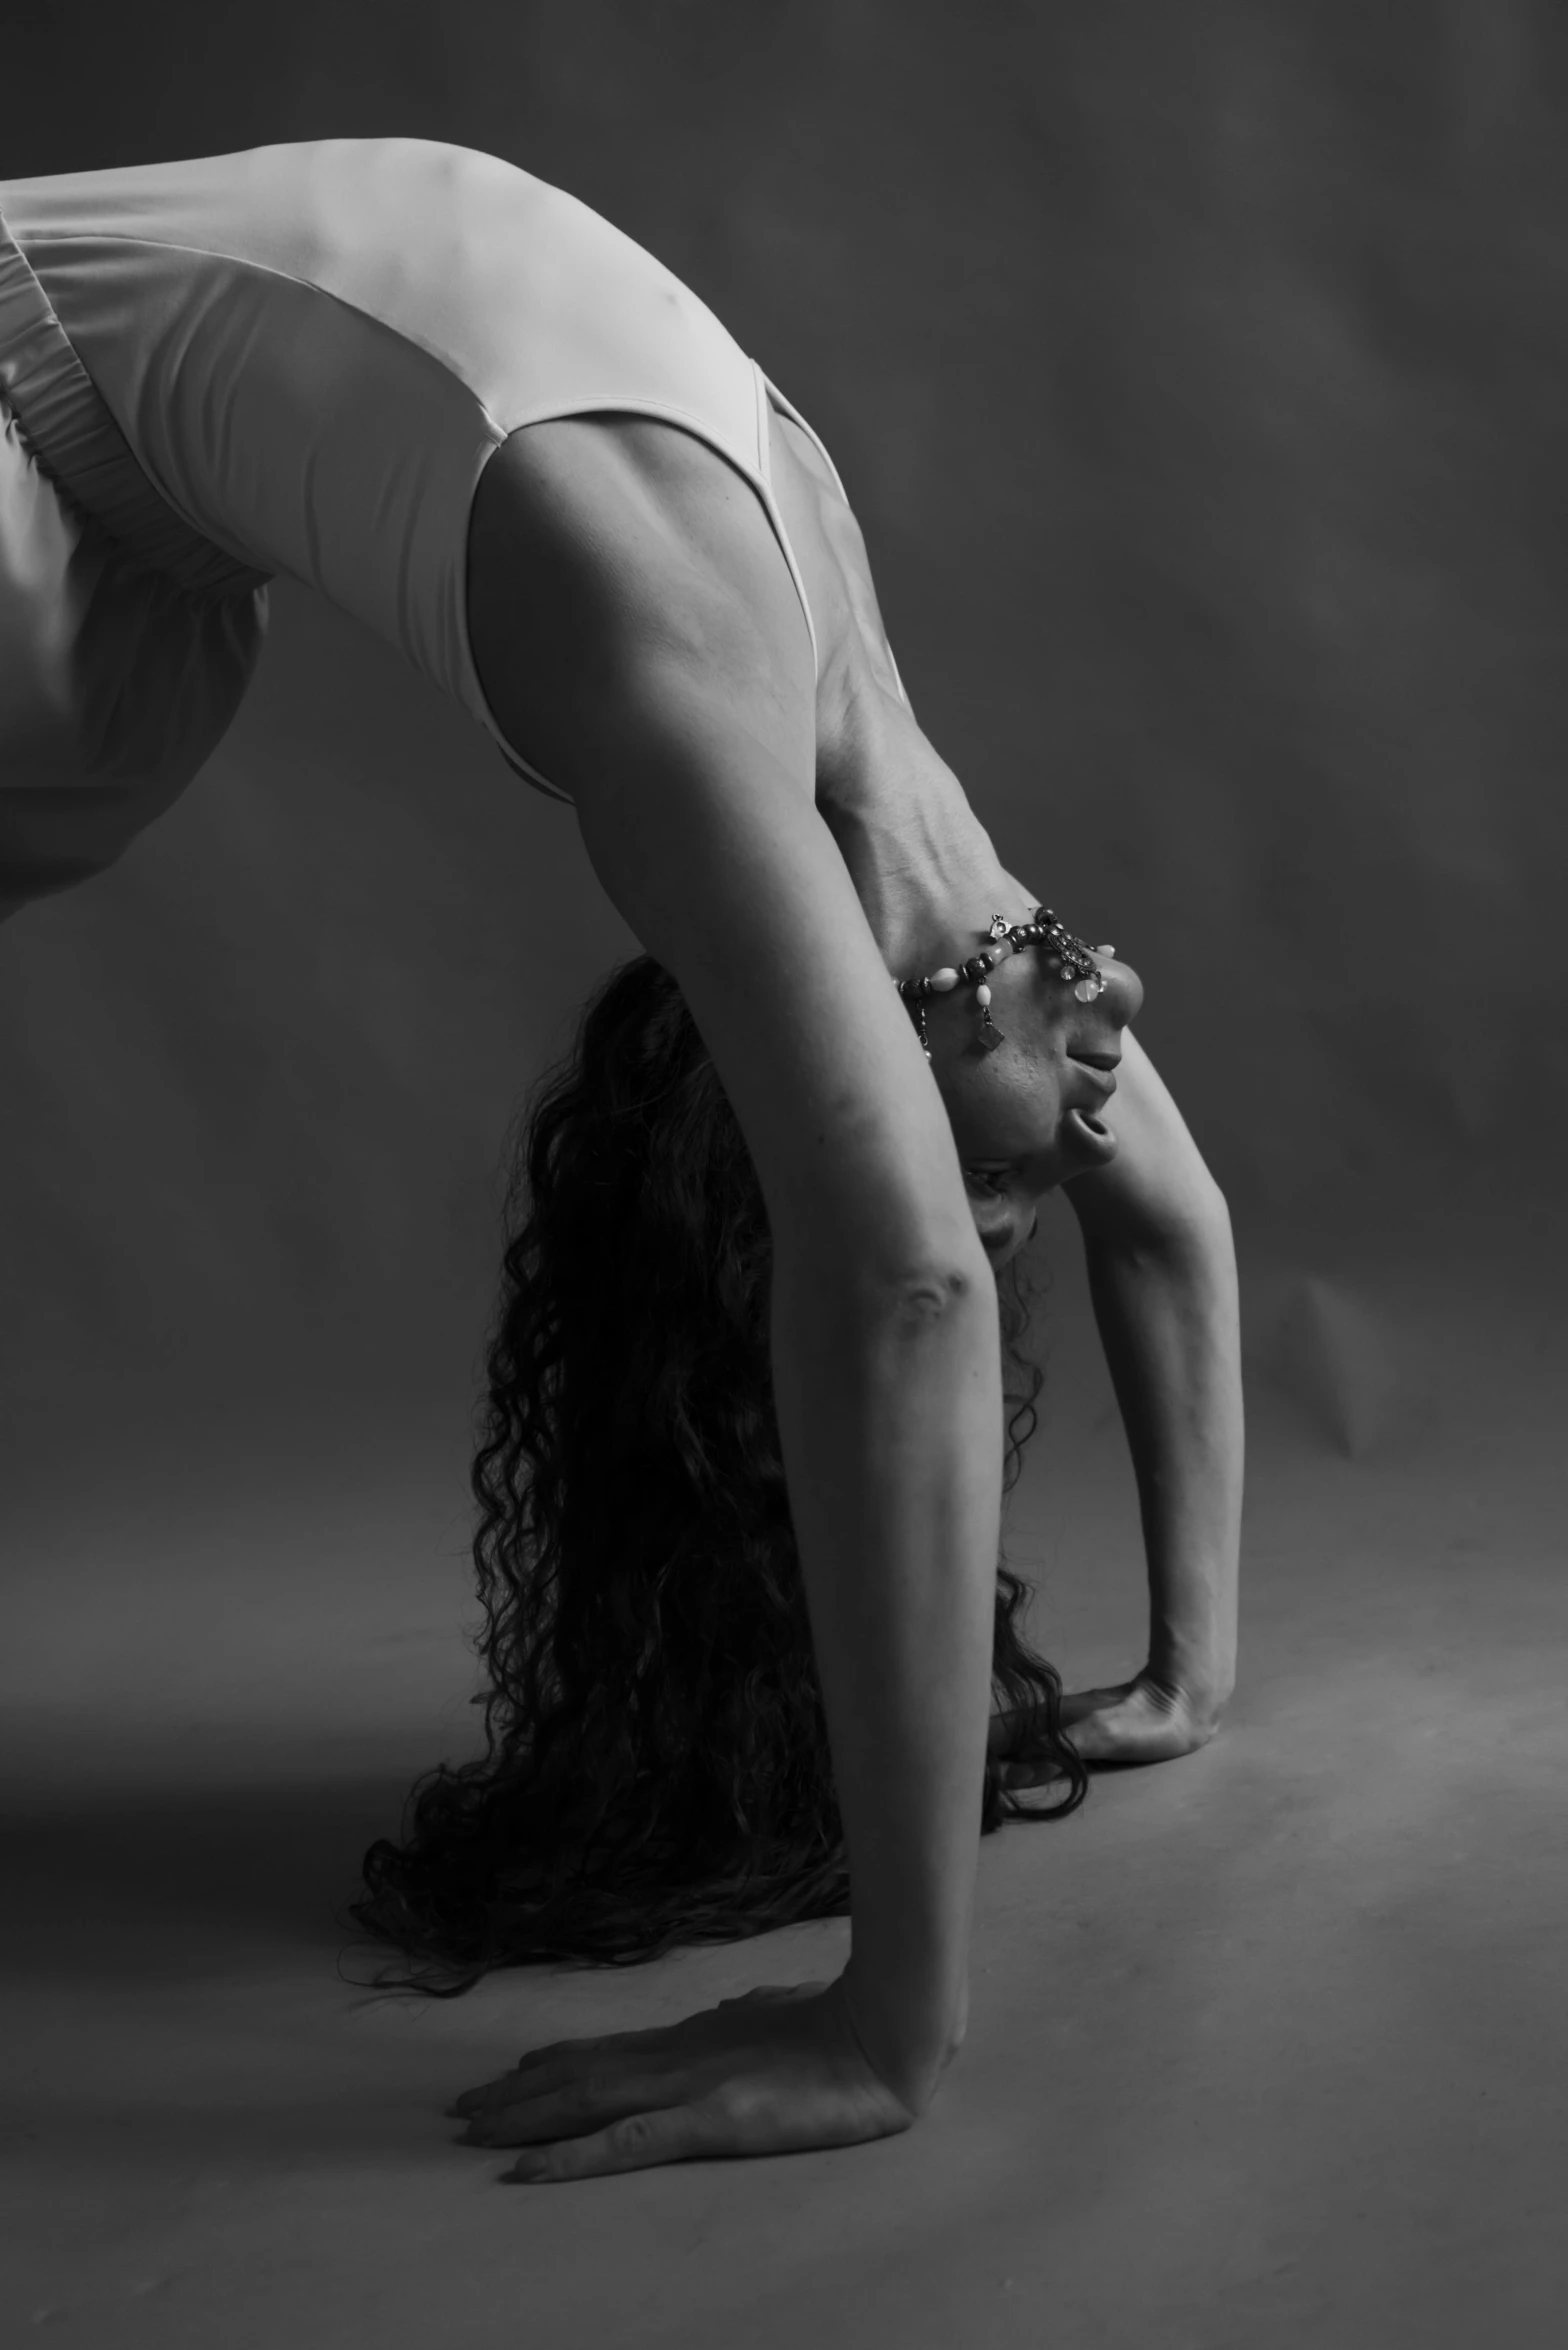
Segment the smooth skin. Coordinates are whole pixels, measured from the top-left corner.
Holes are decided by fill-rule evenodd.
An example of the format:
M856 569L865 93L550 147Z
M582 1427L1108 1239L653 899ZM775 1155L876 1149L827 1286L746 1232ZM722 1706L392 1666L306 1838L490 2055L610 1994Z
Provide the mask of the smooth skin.
M1107 958L1105 995L1087 1009L1023 957L998 969L995 1013L1010 1042L978 1067L952 1016L935 1021L929 1066L888 975L934 967L999 912L1026 920L1036 901L1003 871L956 783L897 696L858 529L804 437L778 426L774 475L818 619L821 675L779 546L749 485L695 438L646 419L563 420L514 435L483 475L470 536L470 622L480 678L508 739L573 794L594 871L637 936L677 977L746 1134L771 1219L775 1399L845 1829L852 1894L852 1956L838 1981L768 1990L661 2029L547 2047L456 2105L471 2143L528 2148L512 2178L556 2181L676 2160L781 2152L887 2136L919 2118L964 2036L1002 1468L1002 1411L994 1266L1023 1241L1046 1191L1064 1185L1099 1256L1095 1293L1145 1494L1154 1624L1149 1680L1075 1700L1078 1739L1141 1760L1203 1742L1233 1670L1239 1416L1230 1421L1223 1203L1147 1062L1132 1061L1132 1172L1100 1115L1142 993L1134 973Z

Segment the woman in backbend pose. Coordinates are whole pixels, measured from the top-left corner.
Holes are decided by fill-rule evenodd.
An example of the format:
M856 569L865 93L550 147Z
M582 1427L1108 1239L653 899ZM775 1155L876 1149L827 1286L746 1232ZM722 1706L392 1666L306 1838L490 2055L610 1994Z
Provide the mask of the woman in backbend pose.
M570 1067L536 1106L478 1476L491 1676L491 1756L424 1787L403 1849L376 1848L362 1917L454 1981L519 1956L632 1957L688 1932L743 1931L852 1898L852 1955L837 1981L756 1993L672 2028L539 2051L459 2104L476 2142L522 2148L517 2176L560 2178L663 2161L854 2142L918 2118L964 2035L976 1833L1018 1780L1065 1775L1076 1800L1085 1759L1158 1760L1204 1742L1232 1686L1241 1445L1233 1258L1223 1200L1128 1025L1141 998L1131 969L1072 937L1007 870L912 713L884 635L855 517L823 447L708 311L653 260L571 199L492 159L421 142L343 142L0 186L0 906L102 870L199 769L237 707L258 651L268 574L297 576L381 633L467 708L524 776L573 802L595 873L648 952L600 996ZM1152 1593L1149 1664L1130 1685L1069 1700L1012 1628L1017 1587L997 1576L1005 1410L997 1280L1056 1185L1076 1207L1141 1488Z

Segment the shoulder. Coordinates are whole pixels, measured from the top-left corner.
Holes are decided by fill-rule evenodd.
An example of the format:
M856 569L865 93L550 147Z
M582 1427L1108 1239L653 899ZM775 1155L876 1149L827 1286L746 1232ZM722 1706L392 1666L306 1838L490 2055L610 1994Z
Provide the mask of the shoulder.
M593 870L638 939L676 977L734 1106L757 1167L777 1242L829 1251L850 1286L936 1261L985 1275L944 1110L836 844L816 805L816 702L810 642L794 586L761 503L747 482L701 444L667 426L603 418L527 428L490 461L471 535L470 604L476 663L499 724L520 754L570 791Z
M635 718L651 695L670 690L746 707L765 703L770 727L784 714L788 733L813 734L815 685L810 642L797 593L760 500L744 477L696 437L659 421L631 416L589 416L529 426L500 447L481 476L470 525L468 575L469 627L476 667L498 721L519 752L575 790L571 772L602 730Z

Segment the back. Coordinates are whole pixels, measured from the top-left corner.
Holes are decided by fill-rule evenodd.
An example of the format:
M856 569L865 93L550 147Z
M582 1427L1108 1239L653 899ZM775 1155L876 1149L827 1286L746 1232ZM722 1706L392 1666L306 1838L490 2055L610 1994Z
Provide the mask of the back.
M495 158L419 140L282 145L224 157L0 184L0 209L100 393L154 487L194 528L244 563L304 579L396 646L497 733L472 670L463 579L470 506L484 464L509 433L543 419L609 409L657 416L699 435L751 479L784 541L768 483L767 407L777 396L713 314L655 259L572 197Z

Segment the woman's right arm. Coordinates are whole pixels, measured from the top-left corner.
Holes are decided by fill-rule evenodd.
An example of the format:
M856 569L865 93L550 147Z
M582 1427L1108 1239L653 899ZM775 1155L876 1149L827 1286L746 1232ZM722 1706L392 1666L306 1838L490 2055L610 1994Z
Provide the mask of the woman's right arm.
M579 519L556 554L550 616L576 681L559 709L530 682L514 717L530 757L574 792L594 870L646 948L676 975L746 1133L768 1208L774 1250L773 1349L778 1418L847 1844L853 1915L851 1963L818 2020L835 2089L802 2056L810 2002L745 2002L667 2032L545 2054L471 2102L486 2142L549 2145L547 2177L718 2152L758 2152L879 2134L918 2115L962 2035L986 1730L1001 1469L1001 1403L994 1287L969 1212L944 1109L832 839L815 810L811 656L787 574L750 491L702 510L677 586L616 504L613 563L597 554ZM870 2063L869 2086L836 2073L846 2027ZM494 650L481 670L494 703L506 700Z

